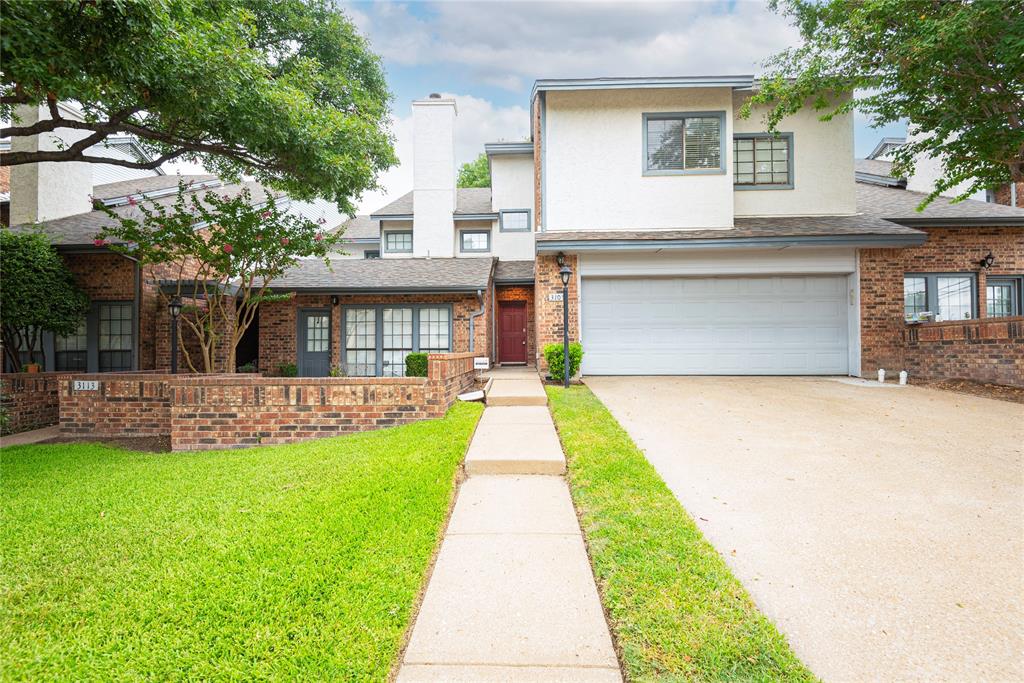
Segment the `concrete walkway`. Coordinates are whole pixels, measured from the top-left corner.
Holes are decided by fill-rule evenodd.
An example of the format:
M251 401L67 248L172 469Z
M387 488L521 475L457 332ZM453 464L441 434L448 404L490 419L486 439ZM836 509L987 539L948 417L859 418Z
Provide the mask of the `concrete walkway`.
M61 436L58 424L50 426L0 437L0 447L7 447L34 444Z
M488 403L467 454L466 469L469 479L462 485L396 680L402 683L421 681L569 681L618 682L622 678L567 485L561 476L566 466L548 408L535 403L537 395L545 396L536 374L498 372L494 373ZM501 399L497 407L490 399L495 395Z

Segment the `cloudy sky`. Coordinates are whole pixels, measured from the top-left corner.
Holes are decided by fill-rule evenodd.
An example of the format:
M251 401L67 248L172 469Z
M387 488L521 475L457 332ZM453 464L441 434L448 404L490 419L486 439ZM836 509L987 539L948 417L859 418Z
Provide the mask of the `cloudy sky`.
M359 212L367 213L411 188L411 101L435 91L456 97L458 105L458 162L474 159L487 141L524 139L529 134L528 102L531 86L537 78L727 74L758 74L761 61L780 49L798 43L798 34L783 18L770 12L762 0L662 2L353 2L341 4L383 60L394 96L393 111L398 156L404 163L381 178L386 191L363 197ZM856 155L865 156L882 135L902 135L900 128L871 129L867 120L858 119L856 127Z

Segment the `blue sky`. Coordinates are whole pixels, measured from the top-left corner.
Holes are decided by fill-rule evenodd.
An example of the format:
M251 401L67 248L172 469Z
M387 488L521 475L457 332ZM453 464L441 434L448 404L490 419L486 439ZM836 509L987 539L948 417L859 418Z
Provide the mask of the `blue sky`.
M712 2L476 2L344 2L340 3L382 57L394 97L394 130L400 159L410 159L410 101L435 91L455 96L459 106L457 155L460 162L476 157L485 141L521 139L528 134L528 102L531 85L536 78L618 76L651 76L760 73L759 64L776 51L798 43L797 32L780 16L770 12L763 1L739 0ZM381 178L386 189L363 198L359 206L364 213L411 189L411 171L408 163ZM881 136L904 134L902 125L872 130L866 118L858 116L855 123L855 155L865 156Z

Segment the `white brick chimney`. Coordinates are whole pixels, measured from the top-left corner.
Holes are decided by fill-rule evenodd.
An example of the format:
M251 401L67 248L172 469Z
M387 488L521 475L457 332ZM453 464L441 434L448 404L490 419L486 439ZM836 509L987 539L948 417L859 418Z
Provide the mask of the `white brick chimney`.
M46 163L10 166L10 225L45 221L91 211L92 173L90 164L78 162L44 162ZM56 151L70 145L86 136L89 132L62 128L51 132L29 137L12 137L11 152ZM51 118L47 107L20 106L16 112L21 120L11 125L26 126ZM61 117L82 120L80 114L72 108L61 105Z
M414 146L413 151L413 191L414 209L413 232L413 255L417 257L454 257L454 228L453 215L456 205L455 125L457 113L455 100L432 93L429 98L413 101Z

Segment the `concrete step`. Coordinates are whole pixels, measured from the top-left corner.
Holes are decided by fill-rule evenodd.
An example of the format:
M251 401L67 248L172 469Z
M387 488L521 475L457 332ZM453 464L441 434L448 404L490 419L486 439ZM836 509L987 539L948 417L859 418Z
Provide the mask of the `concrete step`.
M487 395L486 404L496 406L545 406L547 402L546 394L540 381L535 376L531 378L524 377L511 379L505 378L495 378Z
M468 475L489 474L534 474L557 475L564 474L566 467L564 456L552 420L545 406L498 406L488 405L481 419L466 456L465 469Z

